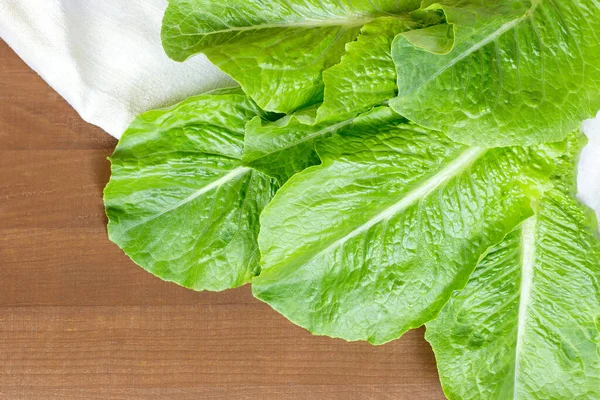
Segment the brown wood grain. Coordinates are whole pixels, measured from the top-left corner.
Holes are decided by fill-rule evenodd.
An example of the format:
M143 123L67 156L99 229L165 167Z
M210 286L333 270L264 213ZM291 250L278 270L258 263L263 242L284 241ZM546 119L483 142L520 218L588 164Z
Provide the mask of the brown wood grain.
M160 281L133 264L107 237L101 195L110 173L107 158L117 142L95 126L83 122L72 108L0 41L0 399L185 399L272 399L283 400L342 399L443 399L431 350L423 338L423 330L412 332L399 340L380 347L310 335L252 297L248 287L217 293L197 293Z

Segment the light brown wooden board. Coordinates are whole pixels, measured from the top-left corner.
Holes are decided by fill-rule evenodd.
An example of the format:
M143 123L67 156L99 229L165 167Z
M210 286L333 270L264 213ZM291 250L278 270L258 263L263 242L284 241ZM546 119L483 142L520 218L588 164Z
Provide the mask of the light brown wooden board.
M132 263L107 237L101 194L109 176L108 156L117 142L98 128L85 123L69 105L0 41L0 399L71 400L78 399L216 399L333 400L384 399L443 399L435 368L434 357L420 330L408 334L400 340L379 347L310 335L252 297L248 286L220 293L196 293L159 280Z

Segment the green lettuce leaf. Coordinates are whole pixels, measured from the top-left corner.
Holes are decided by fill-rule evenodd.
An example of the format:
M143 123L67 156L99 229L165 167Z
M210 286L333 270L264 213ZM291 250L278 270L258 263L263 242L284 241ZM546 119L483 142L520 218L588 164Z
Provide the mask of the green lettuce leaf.
M358 118L352 125L315 145L323 162L291 177L262 213L259 243L262 256L262 272L253 282L253 293L295 323L315 333L352 340L367 340L376 345L392 340L434 318L455 290L464 286L482 254L524 220L532 215L531 201L547 188L551 168L549 156L541 149L509 148L488 149L457 144L440 133L409 124L384 106Z
M593 116L600 107L600 6L596 0L516 0L498 1L476 0L424 0L422 8L443 8L449 25L440 25L399 35L393 43L392 55L397 67L399 95L389 103L393 109L410 120L429 128L445 131L454 140L473 145L484 142L489 146L524 145L560 140L577 128L584 119Z
M397 77L394 63L392 59L391 50L392 41L399 33L410 30L438 24L443 21L443 14L435 12L413 12L410 19L401 19L394 17L380 18L364 26L357 40L346 45L346 53L341 59L340 63L328 69L323 72L324 90L324 101L319 109L316 120L320 122L330 120L343 120L357 115L383 103L397 95Z
M221 290L245 284L260 271L257 241L259 227L259 215L276 190L276 183L270 178L241 164L245 123L256 115L267 117L240 89L227 89L217 93L193 97L172 108L144 113L135 120L124 134L111 158L112 175L104 194L110 239L122 248L130 258L145 269L161 278L195 290Z
M323 85L322 72L340 61L347 43L356 39L364 25L379 17L397 16L401 18L408 18L407 13L420 7L420 0L380 0L364 1L342 0L250 0L246 1L226 0L221 1L201 0L170 0L163 20L162 39L165 50L172 59L182 61L195 54L202 52L214 63L240 83L244 90L264 110L286 113L323 101Z
M391 56L391 44L396 35L410 28L409 22L391 17L378 19L364 26L357 40L348 44L346 48L346 53L342 58L340 63L324 71L323 76L324 86L324 101L318 112L317 121L324 121L357 115L396 96L397 92L397 78L394 63Z
M538 205L535 214L490 251L477 267L464 290L454 296L444 308L437 319L427 324L427 339L433 346L445 394L452 399L600 399L600 246L594 214L575 199L572 192L574 163L562 171L563 176L555 179L555 188L544 195Z

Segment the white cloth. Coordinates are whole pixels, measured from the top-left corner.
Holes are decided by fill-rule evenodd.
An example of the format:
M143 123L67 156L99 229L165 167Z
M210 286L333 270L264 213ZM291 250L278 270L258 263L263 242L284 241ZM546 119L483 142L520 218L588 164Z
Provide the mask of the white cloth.
M600 218L600 112L597 117L591 120L585 121L583 125L584 130L589 140L588 144L583 150L579 163L578 178L578 197L587 205L596 211L597 216Z
M0 0L0 35L32 69L36 71L77 110L84 120L101 127L118 138L136 114L175 103L188 97L221 86L229 86L235 83L202 56L196 56L183 63L172 62L164 53L160 41L160 30L162 15L167 4L167 0ZM598 118L583 124L590 140L581 157L578 180L579 197L600 215L600 113Z
M182 64L169 59L163 51L160 38L161 20L167 4L167 0L0 0L0 37L34 70L74 107L84 120L100 127L115 137L119 137L135 116L141 112L170 105L196 94L221 86L232 85L233 81L202 56L195 57Z

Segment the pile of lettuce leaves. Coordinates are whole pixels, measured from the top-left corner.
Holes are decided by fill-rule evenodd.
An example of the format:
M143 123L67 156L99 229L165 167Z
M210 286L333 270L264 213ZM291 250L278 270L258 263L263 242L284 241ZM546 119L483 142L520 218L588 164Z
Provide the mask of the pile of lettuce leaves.
M396 339L409 330L426 325L426 338L434 349L444 393L451 399L600 399L600 243L595 215L576 199L576 166L585 138L580 131L581 122L600 110L600 2L593 0L170 0L163 22L162 41L167 55L178 62L201 53L240 84L193 97L173 107L141 114L126 131L111 158L112 176L105 192L109 236L133 261L158 277L195 290L219 291L251 283L253 294L294 323L315 334L380 344Z

